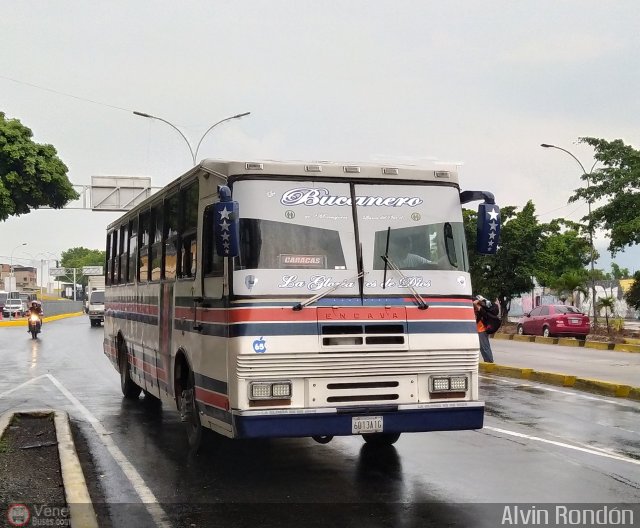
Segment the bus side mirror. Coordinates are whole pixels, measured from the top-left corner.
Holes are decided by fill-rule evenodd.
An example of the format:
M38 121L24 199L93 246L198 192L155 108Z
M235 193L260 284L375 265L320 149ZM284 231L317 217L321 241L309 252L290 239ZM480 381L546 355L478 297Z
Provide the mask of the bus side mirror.
M239 203L230 199L230 192L220 192L221 201L214 205L214 233L216 252L219 256L226 257L234 257L239 255Z
M501 223L500 216L500 207L494 204L482 203L478 206L477 225L477 251L482 254L492 255L496 253L497 248L499 241Z

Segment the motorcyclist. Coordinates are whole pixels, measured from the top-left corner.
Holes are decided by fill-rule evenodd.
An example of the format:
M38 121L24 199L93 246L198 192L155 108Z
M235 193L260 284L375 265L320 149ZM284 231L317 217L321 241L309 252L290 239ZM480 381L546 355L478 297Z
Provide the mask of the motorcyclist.
M42 319L44 315L43 309L41 304L38 300L33 300L30 305L27 316L29 318L35 314L39 319L42 324ZM29 328L27 328L27 332L30 332Z

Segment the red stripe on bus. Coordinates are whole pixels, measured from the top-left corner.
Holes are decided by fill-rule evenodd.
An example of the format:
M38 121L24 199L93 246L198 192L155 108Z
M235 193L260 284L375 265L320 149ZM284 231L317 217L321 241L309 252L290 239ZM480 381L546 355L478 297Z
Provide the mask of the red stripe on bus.
M407 317L411 320L439 320L443 319L450 320L475 321L475 317L473 309L470 306L468 309L462 308L453 308L432 306L425 310L421 310L416 307L415 309L407 309Z
M229 410L229 401L227 396L226 396L200 387L196 387L196 399L214 407L219 408L225 410Z

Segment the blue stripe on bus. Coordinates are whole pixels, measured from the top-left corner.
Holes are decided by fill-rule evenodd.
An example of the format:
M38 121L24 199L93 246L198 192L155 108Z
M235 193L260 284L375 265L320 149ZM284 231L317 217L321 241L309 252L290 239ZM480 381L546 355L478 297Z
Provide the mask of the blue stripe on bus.
M238 337L271 336L319 335L318 322L302 322L288 321L276 323L237 323L228 325L228 338ZM410 321L406 322L366 322L367 326L377 324L381 325L396 324L407 325L407 334L468 334L477 332L476 322L470 321ZM175 328L185 332L194 332L204 335L222 337L227 337L227 325L223 323L217 323L197 322L202 329L195 331L193 321L175 320ZM355 321L353 322L322 323L323 326L333 326L361 324Z
M222 394L228 395L228 384L224 381L208 377L206 375L194 372L194 378L196 386L212 391Z
M147 324L155 326L158 326L159 317L155 315L150 315L138 313L119 310L111 310L113 309L105 311L105 317L112 317L112 318L130 321Z
M323 307L330 306L373 307L396 306L403 306L412 307L417 305L413 298L405 296L399 297L366 297L363 302L357 297L327 297L315 302L310 306L321 306ZM267 301L245 302L232 301L229 308L270 307L292 307L300 302L304 302L305 298L299 300L277 301ZM471 307L471 300L469 297L457 298L450 296L445 296L441 299L428 297L423 295L423 297L429 306L457 306Z
M211 406L206 404L201 401L198 401L198 406L204 413L206 415L223 422L230 424L232 423L232 417L230 412L217 408Z
M199 321L195 324L193 320L175 319L174 322L174 329L185 332L195 332L201 335L220 337L227 337L227 323L212 323ZM202 329L200 330L193 329L196 324Z
M377 412L369 407L362 413L355 411L346 413L290 414L260 415L249 416L233 415L233 421L236 437L244 438L331 436L352 436L352 417L357 416L375 415L384 417L384 433L442 431L481 429L483 425L484 407L473 407L422 409L391 412Z
M281 323L241 323L229 325L229 337L258 336L280 336L285 335L289 336L300 335L318 335L318 327L317 322L283 322Z
M286 322L281 323L242 323L230 325L229 330L229 337L256 336L307 335L318 335L318 325L314 322ZM438 334L442 333L453 334L465 334L477 332L476 323L471 321L408 321L407 325L408 329L408 334ZM367 325L372 324L367 321ZM381 322L380 324L390 324Z
M477 333L477 324L473 321L432 321L428 322L422 321L408 321L408 335L419 334L439 334L443 333L454 334Z

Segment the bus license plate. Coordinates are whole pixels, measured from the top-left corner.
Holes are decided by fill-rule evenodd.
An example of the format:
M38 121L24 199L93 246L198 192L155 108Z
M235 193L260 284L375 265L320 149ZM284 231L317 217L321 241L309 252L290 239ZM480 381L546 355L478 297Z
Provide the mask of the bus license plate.
M352 434L363 434L379 432L383 431L383 416L363 416L359 417L355 416L357 417L352 417Z

